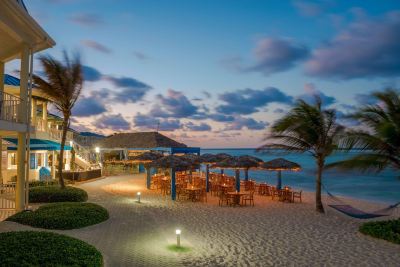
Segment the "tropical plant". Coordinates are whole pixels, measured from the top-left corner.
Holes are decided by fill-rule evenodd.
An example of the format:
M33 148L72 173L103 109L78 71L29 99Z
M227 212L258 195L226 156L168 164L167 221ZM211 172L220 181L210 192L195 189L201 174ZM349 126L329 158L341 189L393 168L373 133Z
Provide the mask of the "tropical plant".
M305 101L301 99L297 101L292 109L283 117L275 122L272 127L270 132L265 139L268 143L261 146L258 150L263 151L270 151L283 150L287 152L293 152L302 153L306 152L310 153L315 160L317 165L316 182L316 211L323 213L324 209L322 204L321 195L322 176L326 159L336 148L341 135L344 131L344 127L337 123L335 109L324 109L320 97L315 96L315 104L309 104Z
M353 119L358 120L361 124L358 130L349 130L340 143L340 147L347 150L357 149L364 152L348 159L330 164L326 167L334 167L342 169L357 169L363 171L374 171L379 172L389 167L400 171L400 92L392 89L387 90L373 93L370 98L377 100L375 104L366 105L362 107L349 117Z
M60 61L49 55L40 57L39 59L44 71L44 79L37 75L33 75L33 80L37 88L44 92L54 104L57 110L63 114L62 135L60 153L58 165L58 170L59 180L61 188L65 188L62 169L63 171L64 148L66 140L66 136L70 123L71 111L81 92L83 84L83 77L82 66L79 55L75 55L73 59L69 58L68 54L64 51L64 61Z

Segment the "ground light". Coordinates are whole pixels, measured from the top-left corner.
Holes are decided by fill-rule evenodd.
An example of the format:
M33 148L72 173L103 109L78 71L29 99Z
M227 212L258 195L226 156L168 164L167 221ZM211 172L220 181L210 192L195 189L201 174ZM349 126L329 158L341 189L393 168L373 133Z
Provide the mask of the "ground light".
M180 240L181 230L180 229L176 229L176 232L177 244L178 249L180 246Z
M137 202L140 203L141 201L141 192L137 192Z

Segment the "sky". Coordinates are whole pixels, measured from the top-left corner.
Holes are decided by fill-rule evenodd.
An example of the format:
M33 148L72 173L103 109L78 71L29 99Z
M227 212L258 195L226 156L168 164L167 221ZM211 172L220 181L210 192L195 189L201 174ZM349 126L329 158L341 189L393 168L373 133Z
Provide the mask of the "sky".
M85 82L82 94L73 111L72 127L80 131L91 131L108 135L117 132L142 131L159 131L190 146L211 147L257 147L262 144L270 126L287 112L299 97L311 102L315 94L320 96L327 108L336 108L340 115L352 112L357 106L372 102L369 93L389 87L399 88L400 79L400 2L387 0L341 1L329 0L313 1L197 0L118 0L24 0L29 12L58 44L44 52L61 59L63 50L73 53L80 53L84 67ZM12 74L19 62L10 62L5 69ZM40 74L40 64L36 59L35 68ZM350 127L354 122L342 121Z

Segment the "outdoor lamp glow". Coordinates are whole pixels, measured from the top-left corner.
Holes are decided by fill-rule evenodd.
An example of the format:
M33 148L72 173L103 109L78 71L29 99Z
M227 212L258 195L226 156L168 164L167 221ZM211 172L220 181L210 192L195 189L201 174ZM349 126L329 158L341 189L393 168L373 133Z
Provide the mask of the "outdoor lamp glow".
M137 192L137 201L140 203L141 192Z
M71 147L73 147L73 141L71 141L69 142Z
M177 247L180 247L180 240L181 230L180 229L176 229L177 244Z
M95 147L95 151L96 153L100 153L100 148L99 147Z

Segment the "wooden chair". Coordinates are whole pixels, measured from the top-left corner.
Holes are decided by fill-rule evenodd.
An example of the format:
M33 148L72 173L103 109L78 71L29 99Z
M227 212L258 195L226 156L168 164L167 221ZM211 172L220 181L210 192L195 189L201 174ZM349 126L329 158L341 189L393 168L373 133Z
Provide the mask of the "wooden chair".
M245 204L243 205L247 205L247 203L248 201L250 205L254 206L254 191L250 191L249 194L244 195L242 198L242 205Z
M293 196L292 194L293 200L291 201L295 202L295 198L299 199L300 204L302 201L302 191L298 191L300 192L293 192Z

